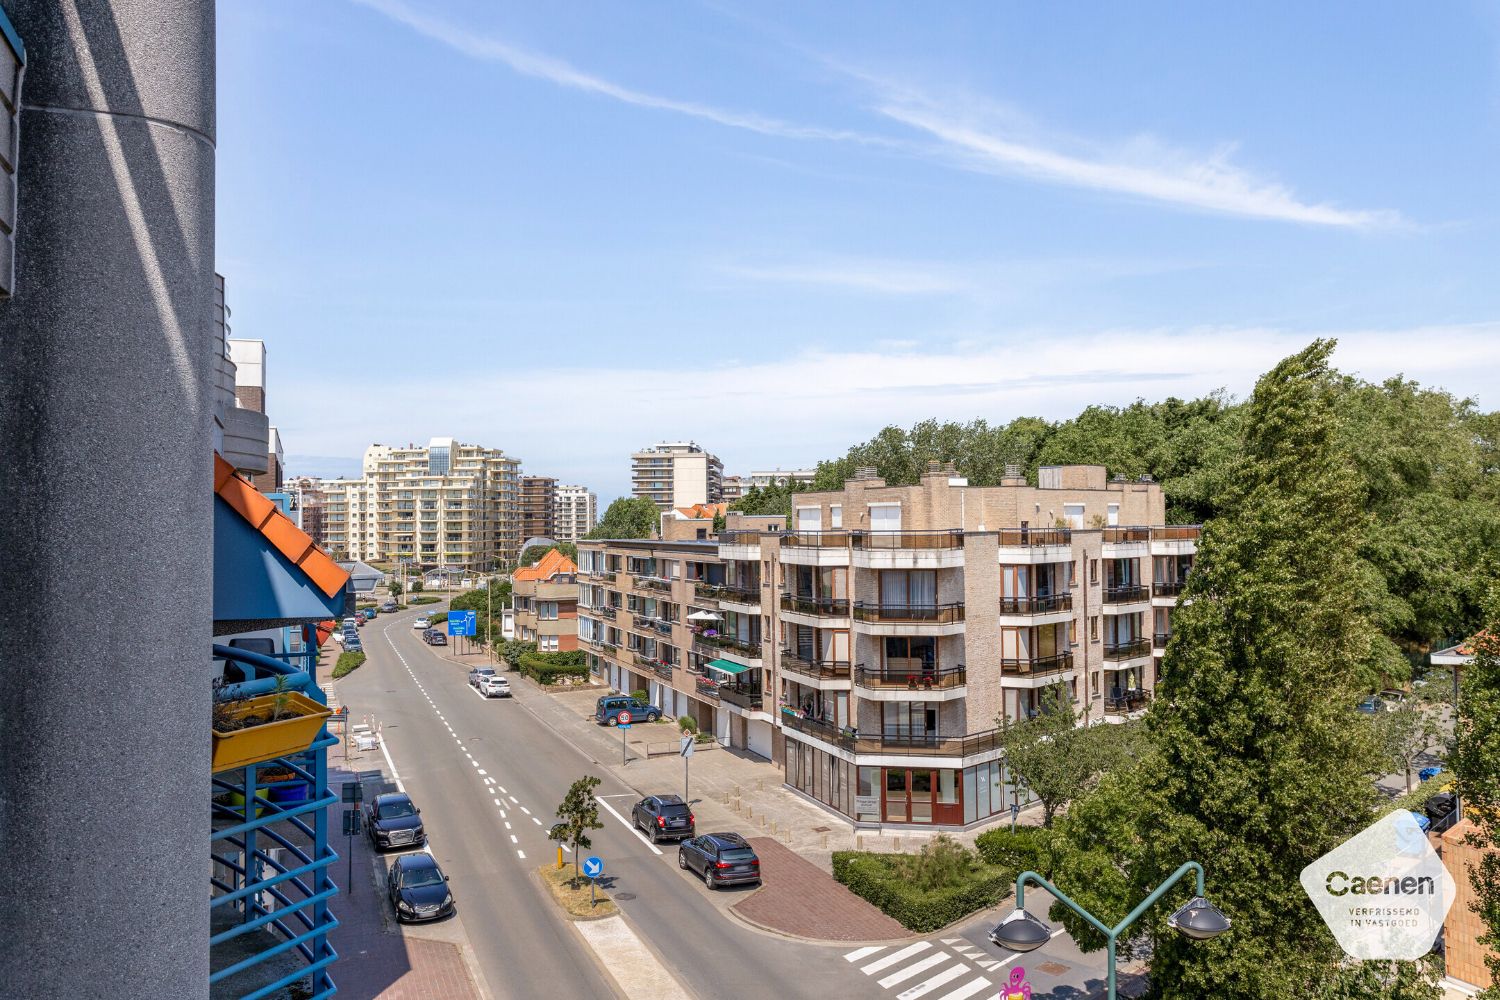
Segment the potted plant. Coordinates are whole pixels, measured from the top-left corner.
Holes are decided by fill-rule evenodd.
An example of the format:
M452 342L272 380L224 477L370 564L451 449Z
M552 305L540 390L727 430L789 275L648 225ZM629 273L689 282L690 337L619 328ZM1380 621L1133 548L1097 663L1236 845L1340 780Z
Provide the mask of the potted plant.
M307 750L333 712L302 693L286 689L284 677L278 679L276 690L270 694L254 697L223 697L216 688L213 704L212 731L212 770L216 773L278 758Z

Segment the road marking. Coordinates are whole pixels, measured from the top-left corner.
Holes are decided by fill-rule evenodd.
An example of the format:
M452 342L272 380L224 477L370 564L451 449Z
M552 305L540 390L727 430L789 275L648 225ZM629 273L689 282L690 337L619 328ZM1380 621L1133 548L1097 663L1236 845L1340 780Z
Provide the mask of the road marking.
M492 801L498 806L502 805L500 799L496 798Z
M487 773L484 769L480 769L477 773L481 776L485 776Z
M513 804L518 803L518 799L513 795L509 795L508 798Z
M903 981L914 977L936 966L947 962L951 957L945 952L940 951L922 960L901 969L879 980L878 984L883 988L888 988Z
M512 828L510 823L508 821L504 823L506 830L510 830Z
M383 736L380 739L380 747L383 755L391 772L392 778L396 786L397 790L404 793L405 789L402 781L386 746L386 742Z
M899 994L897 1000L915 1000L951 981L964 975L968 970L966 966L960 964L946 969L929 979Z
M516 835L512 834L510 836L510 841L514 844L518 843L518 839Z
M527 815L531 815L530 811L526 806L521 806L521 811Z
M494 785L495 783L494 779L487 776L484 780L487 785Z
M523 851L518 849L517 852L518 859L525 860L526 856Z
M535 817L532 817L533 821L536 825L540 826L542 825L541 820Z
M849 953L844 956L845 960L852 963L864 958L878 953L884 950L884 946L868 946Z
M988 979L982 977L968 983L962 987L945 995L941 1000L964 1000L986 989L991 984Z
M929 949L932 947L931 942L921 941L884 957L863 967L861 971L868 975L882 970Z
M507 790L502 786L498 786L498 783L496 786L501 793L502 794L508 794Z
M612 806L602 798L596 797L596 801L653 852L660 856L663 852L639 831L634 825L629 822Z
M506 810L502 807L500 811L500 815L502 819L507 819L508 817Z

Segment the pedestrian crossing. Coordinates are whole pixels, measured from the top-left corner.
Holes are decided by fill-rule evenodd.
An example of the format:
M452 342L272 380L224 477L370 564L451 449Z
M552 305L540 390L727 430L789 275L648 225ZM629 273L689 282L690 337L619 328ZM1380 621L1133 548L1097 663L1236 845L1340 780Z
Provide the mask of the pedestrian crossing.
M1001 1000L986 973L1005 965L963 938L945 938L938 942L920 941L904 946L867 946L845 953L845 960L876 981L881 988L895 992L898 1000Z

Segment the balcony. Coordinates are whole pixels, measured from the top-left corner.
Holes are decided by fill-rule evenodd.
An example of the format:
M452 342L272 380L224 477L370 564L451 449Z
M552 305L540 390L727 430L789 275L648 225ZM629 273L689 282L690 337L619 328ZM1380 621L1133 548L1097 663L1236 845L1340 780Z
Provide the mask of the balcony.
M906 692L926 692L946 690L966 686L966 667L962 664L925 669L867 667L861 663L854 670L854 683L859 687L871 690L898 690Z
M790 650L782 650L780 662L782 671L818 681L841 681L848 682L851 678L851 661L805 658Z
M1151 649L1151 640L1141 638L1125 642L1105 644L1103 655L1105 660L1115 661L1126 660L1150 655Z
M785 564L820 566L845 566L849 565L850 535L842 531L798 531L785 533L780 536L781 561Z
M750 711L759 711L763 709L764 701L764 695L762 691L739 687L731 685L720 685L718 689L718 696L721 702L732 705Z
M761 532L749 530L722 531L718 536L720 559L756 562L760 561Z
M865 602L855 602L853 606L853 617L857 622L881 625L921 626L926 625L962 625L965 617L965 606L963 602L935 605L870 604Z
M695 594L714 600L735 604L758 607L761 602L761 593L758 585L752 587L733 584L697 584L695 588Z
M957 530L931 531L860 531L849 534L853 566L877 569L900 568L953 568L963 566L964 532Z
M1157 632L1153 634L1152 645L1154 649L1164 649L1168 641L1170 633L1166 632Z
M639 588L662 592L671 592L672 580L652 575L642 575L633 575L634 585Z
M1124 585L1106 586L1103 590L1102 600L1104 605L1114 605L1135 604L1145 602L1150 599L1151 591L1148 587L1138 584L1128 584Z
M1177 598L1186 586L1185 581L1159 581L1152 584L1152 598Z
M720 685L709 679L701 676L695 677L695 689L697 693L716 701L720 698Z
M1125 714L1131 712L1143 710L1149 706L1152 698L1152 692L1144 689L1132 689L1108 696L1104 700L1106 714Z
M1013 658L1001 658L1000 663L1003 675L1007 674L1036 677L1058 673L1072 669L1073 665L1073 656L1070 651L1052 654Z
M1150 528L1150 553L1154 556L1190 555L1196 553L1196 546L1202 530L1200 525L1169 525Z
M851 546L856 549L880 550L903 549L961 549L963 545L963 532L958 529L930 531L859 531L849 534Z
M998 561L1002 564L1011 565L1020 564L1031 565L1051 563L1066 563L1072 561L1072 545L1071 528L1007 528L996 531L998 547Z
M668 682L673 681L674 670L673 665L660 660L652 660L647 664L655 676Z
M1002 597L999 601L999 611L1000 615L1028 616L1049 614L1072 611L1072 597L1070 592L1056 595L1029 597Z
M781 609L785 612L812 617L848 618L850 614L850 602L845 598L814 597L789 594L783 594L780 599Z
M618 608L611 606L605 605L597 608L598 613L601 618L612 621L617 619Z
M1130 526L1126 527L1107 527L1103 529L1102 541L1107 544L1119 544L1149 542L1152 536L1152 529L1144 526Z
M722 635L711 636L702 633L694 635L694 642L700 653L714 657L726 649L741 656L759 661L762 655L761 645L757 642L753 643L742 641L736 638Z
M784 728L801 733L852 753L960 758L999 749L1001 730L993 729L965 736L941 736L929 733L898 732L875 734L862 734L853 728L837 726L824 720L803 717L788 706L783 706L779 718Z

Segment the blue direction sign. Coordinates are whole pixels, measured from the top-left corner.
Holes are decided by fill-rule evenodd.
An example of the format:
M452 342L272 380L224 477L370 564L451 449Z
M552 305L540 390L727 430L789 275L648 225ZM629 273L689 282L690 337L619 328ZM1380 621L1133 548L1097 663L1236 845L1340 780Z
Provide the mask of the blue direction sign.
M582 864L582 870L584 875L590 878L597 878L603 873L603 860L597 857L592 856L585 859Z
M447 618L448 632L449 636L461 636L472 637L477 634L477 612L473 610L466 611L450 611Z

